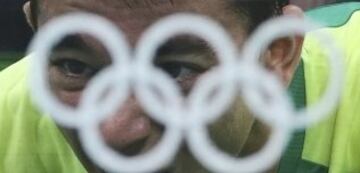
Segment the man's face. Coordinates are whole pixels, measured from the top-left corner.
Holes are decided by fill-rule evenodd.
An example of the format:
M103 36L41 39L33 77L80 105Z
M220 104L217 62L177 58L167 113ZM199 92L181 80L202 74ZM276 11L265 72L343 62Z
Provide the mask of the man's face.
M225 27L239 47L243 44L248 32L247 28L249 21L246 16L232 6L229 1L219 0L98 0L40 0L40 10L37 21L40 27L50 19L69 12L78 11L92 12L108 18L124 32L133 47L146 29L156 21L168 15L179 12L190 12L208 16L220 23ZM106 50L94 39L86 35L78 35L67 38L53 53L49 67L49 81L54 92L63 103L76 107L87 83L98 71L111 64L111 60ZM100 128L106 143L114 149L124 154L133 155L143 153L152 148L161 137L164 130L163 126L153 121L147 116L147 112L142 109L135 97L130 97L111 118L102 123ZM212 51L202 40L186 35L174 38L159 48L154 64L172 77L180 86L185 96L190 92L192 87L199 77L217 64L217 60ZM226 152L238 157L241 153L250 133L254 120L240 100L237 100L233 105L217 122L209 126L209 131L215 144ZM171 171L178 172L197 172L199 168L184 147L179 153ZM71 131L64 129L65 134L75 150L81 150L76 137ZM80 158L89 169L93 168L83 154L78 152ZM263 139L267 136L259 134Z

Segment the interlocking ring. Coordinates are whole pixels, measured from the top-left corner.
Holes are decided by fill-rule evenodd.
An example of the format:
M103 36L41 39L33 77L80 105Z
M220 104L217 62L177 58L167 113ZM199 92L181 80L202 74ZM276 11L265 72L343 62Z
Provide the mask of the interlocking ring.
M206 41L216 54L219 60L220 67L224 69L232 69L231 66L236 62L237 50L232 42L231 38L220 25L206 18L194 15L186 14L180 14L167 17L156 23L145 32L136 50L137 68L143 81L157 80L150 76L151 70L155 71L152 65L152 57L154 57L157 49L172 37L178 36L182 34L194 35ZM193 124L200 121L205 123L206 119L212 119L208 116L200 116L196 119L184 112L183 114L176 118L174 124L185 126L189 124ZM221 80L225 82L221 85L223 88L216 97L230 98L235 87L232 83L235 80ZM227 105L217 102L206 106L206 107L212 110L207 112L224 112L220 110ZM140 85L137 85L137 91L139 94L140 102L145 101L150 98L145 94L141 96L142 90L148 91ZM178 99L173 98L177 103L171 105L184 105L180 103L185 101L179 91L174 96L182 99ZM143 104L145 108L149 106L149 110L151 110L155 103L161 104L159 103L161 102L153 100L152 102L148 101ZM163 116L157 118L163 123L173 123L167 119L173 116ZM153 112L159 116L164 109L157 108L161 112ZM190 93L190 101L193 94L197 93L195 88L195 92ZM224 74L223 78L230 76L225 74ZM165 83L161 82L161 84L163 88ZM173 113L174 108L171 109Z
M296 129L302 129L317 123L326 117L334 108L338 103L342 93L343 85L344 67L342 59L342 52L336 45L329 33L322 32L318 32L314 35L320 41L321 45L326 45L326 53L329 58L330 70L328 86L324 93L323 97L313 106L299 110L292 118L289 123ZM254 33L245 46L243 56L245 60L255 64L259 57L260 57L261 51L271 44L271 42L278 38L283 38L292 34L303 35L308 32L322 27L310 21L289 16L284 17L278 18L266 22ZM255 104L249 104L250 107L253 106L252 110L258 109ZM244 97L250 100L255 97L250 96L248 97Z
M286 95L280 95L280 101L276 108L269 109L266 111L260 111L265 115L258 117L262 119L267 116L271 117L275 113L278 117L268 124L272 127L273 133L264 148L257 153L245 158L235 158L222 152L212 144L209 136L207 133L206 124L195 126L187 130L187 141L192 152L201 163L214 172L260 172L264 171L275 164L276 160L280 157L288 141L291 131L289 126L285 126L281 123L277 123L277 121L285 121L288 116L293 114L288 107L280 104L288 101ZM239 70L236 71L238 75L236 79L240 86L244 88L245 92L254 91L250 88L258 88L264 90L263 92L273 97L277 97L276 94L281 93L282 89L280 82L269 77L270 75L265 73L262 71L253 71L258 68L239 64L235 67ZM254 75L248 76L252 73L258 73L254 81ZM260 95L253 95L255 99L259 100ZM220 81L218 77L210 81ZM238 95L234 92L233 97ZM202 90L198 90L199 93ZM210 90L205 90L206 92ZM265 87L261 88L258 87ZM278 119L283 118L285 119Z
M31 74L30 79L31 93L37 97L33 97L38 104L42 105L43 111L47 113L51 113L51 116L61 125L69 127L76 127L82 123L83 115L79 113L79 111L63 104L51 93L50 85L47 81L48 77L47 68L51 51L54 47L57 44L67 35L79 33L85 33L93 36L99 40L108 50L113 60L114 64L129 64L130 53L130 49L123 35L119 32L115 26L107 21L98 16L86 14L76 14L72 15L64 16L50 22L39 30L38 33L31 42L28 53L33 54L32 67L30 73Z
M318 104L308 109L296 112L279 79L261 66L257 60L262 50L277 38L286 36L290 34L303 34L314 27L311 23L289 17L283 17L269 21L260 27L245 46L243 52L239 53L230 37L219 24L206 17L190 14L180 14L172 15L161 20L147 30L141 39L135 51L134 58L130 58L130 50L122 33L113 25L105 19L91 14L68 14L50 22L38 32L29 49L33 56L33 61L31 71L31 93L34 100L41 109L49 114L60 124L69 127L77 128L84 149L93 161L106 170L112 172L150 172L159 170L171 162L180 146L184 135L193 155L208 169L217 172L258 172L266 170L273 165L280 156L289 139L291 132L298 128L303 128L324 118L338 102L341 93L343 72L338 49L332 45L327 44L333 42L328 35L320 35L319 40L329 46L328 52L332 69L328 90ZM50 90L46 74L48 58L52 47L67 35L80 32L84 32L100 40L109 51L114 63L102 71L89 82L77 109L73 109L59 102ZM166 130L158 145L146 153L139 156L131 157L124 156L110 149L104 142L98 129L101 121L109 117L129 96L130 86L134 86L135 95L151 118L165 126ZM235 98L242 94L250 109L259 118L271 126L274 132L269 141L261 151L246 158L234 158L223 153L212 144L207 133L206 126L220 117ZM191 34L207 41L219 59L219 66L201 77L195 86L188 99L183 98L176 83L167 75L153 66L152 61L158 47L169 39L180 34ZM154 93L154 87L160 94ZM297 114L302 116L293 116Z

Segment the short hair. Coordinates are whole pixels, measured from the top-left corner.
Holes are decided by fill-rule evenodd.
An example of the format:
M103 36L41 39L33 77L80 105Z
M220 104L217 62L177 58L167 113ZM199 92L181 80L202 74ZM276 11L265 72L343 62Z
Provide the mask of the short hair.
M287 5L289 4L289 0L229 0L231 6L234 11L244 14L248 17L249 22L247 23L248 31L251 32L260 24L264 21L272 17L283 14L282 13L282 8ZM35 21L36 20L38 16L39 9L39 0L30 0L31 2L31 10L33 11L32 16Z
M267 20L272 17L278 16L282 14L282 8L287 5L289 4L289 0L232 0L230 5L232 6L233 10L234 10L239 13L245 14L247 17L249 21L247 23L248 31L251 32L259 25L263 22Z

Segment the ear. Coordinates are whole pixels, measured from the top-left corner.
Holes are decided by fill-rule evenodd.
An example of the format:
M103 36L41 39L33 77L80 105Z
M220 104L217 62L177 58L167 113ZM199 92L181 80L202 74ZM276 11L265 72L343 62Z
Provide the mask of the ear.
M31 1L27 1L23 6L23 11L25 15L26 19L26 20L28 24L32 29L34 31L35 31L37 26L35 17L34 13L33 8L31 8L32 6Z
M304 39L304 36L292 36L294 37L281 38L273 42L270 46L268 50L265 54L265 62L267 67L271 70L278 74L281 78L286 86L289 85L297 68L300 61L302 47ZM293 5L289 5L285 7L284 6L283 11L284 15L290 15L298 17L303 19L303 11L298 7Z

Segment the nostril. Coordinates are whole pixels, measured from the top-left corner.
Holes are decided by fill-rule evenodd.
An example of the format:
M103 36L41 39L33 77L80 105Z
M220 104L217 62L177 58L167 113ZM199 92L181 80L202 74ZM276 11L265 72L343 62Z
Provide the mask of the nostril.
M162 135L164 128L164 127L154 122L147 118L146 117L146 122L138 121L138 122L134 124L134 127L133 132L128 133L134 137L132 141L130 141L119 150L118 151L125 155L130 156L132 156L140 154L152 149L159 141Z
M126 147L122 148L119 152L127 156L133 156L138 154L143 151L143 149L146 145L147 138L143 138L130 144Z

